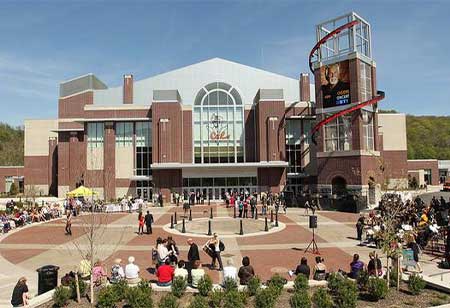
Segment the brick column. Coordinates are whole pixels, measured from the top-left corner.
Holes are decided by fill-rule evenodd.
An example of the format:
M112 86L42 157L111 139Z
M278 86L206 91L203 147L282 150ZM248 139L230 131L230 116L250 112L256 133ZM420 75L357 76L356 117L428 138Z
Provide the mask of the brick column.
M115 199L115 135L113 122L105 122L104 141L104 170L103 174L104 178L104 196L105 200Z

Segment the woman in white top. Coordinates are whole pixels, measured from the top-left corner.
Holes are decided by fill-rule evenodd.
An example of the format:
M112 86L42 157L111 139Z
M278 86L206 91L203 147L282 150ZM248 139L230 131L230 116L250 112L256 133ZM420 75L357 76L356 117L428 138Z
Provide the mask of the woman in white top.
M169 251L166 245L167 244L167 240L165 239L157 245L158 259L159 264L163 264L164 263L166 258L168 258L169 254Z
M223 284L227 278L230 279L231 279L237 282L238 276L237 268L235 267L232 259L228 259L227 262L227 266L224 267L223 272Z
M185 266L185 262L182 260L181 259L178 263L178 267L175 269L174 273L174 277L178 277L178 276L182 277L187 280L188 276L188 271L184 268Z
M212 256L211 269L215 269L215 262L217 258L219 265L219 271L223 271L223 266L220 253L221 253L220 246L220 240L218 237L217 233L214 233L212 238L208 240L205 246L208 246L212 251Z

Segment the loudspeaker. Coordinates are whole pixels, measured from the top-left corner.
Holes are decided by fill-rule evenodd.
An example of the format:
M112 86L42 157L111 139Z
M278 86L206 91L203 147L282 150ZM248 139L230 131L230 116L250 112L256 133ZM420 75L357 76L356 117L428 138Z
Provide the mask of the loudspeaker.
M313 229L317 228L317 217L316 215L312 215L310 216L309 217L309 228Z

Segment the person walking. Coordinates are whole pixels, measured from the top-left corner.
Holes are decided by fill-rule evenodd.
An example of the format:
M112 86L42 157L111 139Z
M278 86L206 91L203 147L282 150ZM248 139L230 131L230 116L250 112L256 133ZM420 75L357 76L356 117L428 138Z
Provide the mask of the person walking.
M138 218L138 235L142 235L144 230L144 223L145 223L143 214L141 213L143 212L140 212Z
M66 220L65 232L66 235L70 235L71 236L72 234L71 229L72 219L72 215L71 211L67 211L66 214L67 215Z
M152 224L154 221L153 216L148 210L146 215L144 219L146 227L147 234L152 234Z

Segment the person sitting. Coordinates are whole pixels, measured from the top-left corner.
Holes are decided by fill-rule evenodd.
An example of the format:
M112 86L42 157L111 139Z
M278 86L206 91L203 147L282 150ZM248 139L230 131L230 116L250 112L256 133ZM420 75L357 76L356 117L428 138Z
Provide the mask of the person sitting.
M175 270L174 273L174 277L181 277L187 280L188 278L188 272L186 268L185 267L185 262L183 260L179 260L181 261L178 261L178 266Z
M223 272L223 281L224 283L226 279L232 279L232 280L237 282L238 280L238 275L237 268L235 267L232 259L228 259L227 262L227 266L224 267Z
M84 259L81 260L78 267L78 273L81 278L81 279L86 280L90 279L90 277L92 269L91 262L91 258L89 254L87 254Z
M370 276L374 276L379 275L377 276L382 276L383 273L381 260L378 257L375 253L376 252L370 252L369 254L370 260L367 267L368 273Z
M197 288L198 287L198 283L203 276L204 278L205 273L204 269L200 268L201 262L200 264L200 260L196 260L194 263L194 266L192 270L191 271L192 282L191 285L193 288Z
M427 210L425 209L423 209L422 214L420 217L420 221L418 225L419 227L423 227L427 225L429 220L427 214Z
M364 264L363 262L359 260L359 255L354 253L353 260L350 264L350 269L351 267L350 273L348 273L348 277L355 279L358 277L360 271L364 268Z
M174 271L173 267L170 265L170 261L168 257L163 264L164 265L159 266L157 270L156 275L158 278L157 285L160 286L170 286L172 282L172 280L174 276Z
M121 261L123 261L119 258L118 258L114 260L114 264L111 269L111 277L109 281L113 284L117 283L125 278L125 274L122 266L121 265Z
M289 271L289 275L292 276L293 274L297 275L301 274L305 276L308 280L310 276L310 268L307 263L307 259L306 257L302 257L300 263L296 268L295 271Z
M93 280L95 286L99 286L105 284L107 279L107 275L102 263L100 260L97 260L97 263L96 261L92 270Z
M255 273L253 268L250 264L250 261L249 257L245 256L244 256L242 260L242 265L239 270L238 275L240 282L241 285L247 285L249 280L255 276Z
M318 256L316 256L315 261L316 261L316 265L314 266L313 273L313 279L316 280L320 281L322 280L326 280L326 265L324 264L324 260L322 257Z
M15 286L13 290L11 301L11 305L14 307L21 307L23 306L27 307L28 305L29 295L28 291L29 293L28 287L26 283L27 280L26 277L21 277Z
M138 266L134 264L135 260L136 259L132 256L131 255L128 259L128 263L129 262L125 267L125 277L127 281L128 284L136 284L140 282L139 274L140 270Z

